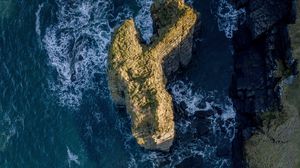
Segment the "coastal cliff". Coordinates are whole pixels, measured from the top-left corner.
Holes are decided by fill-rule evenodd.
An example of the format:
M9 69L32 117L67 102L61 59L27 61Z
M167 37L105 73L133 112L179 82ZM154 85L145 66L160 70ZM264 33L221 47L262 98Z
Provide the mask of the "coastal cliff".
M249 164L249 167L272 167L276 168L285 167L289 167L293 168L300 167L300 108L299 104L300 86L300 82L299 77L292 76L289 80L294 79L293 83L287 80L283 83L282 104L282 111L278 112L269 112L262 117L263 123L260 129L262 131L257 131L246 143L245 147L246 151L246 158ZM300 40L300 21L298 18L295 25L290 25L289 30L290 35L291 39L291 43L293 50L293 54L296 59L300 59ZM300 4L298 1L297 8L298 8L297 13L299 18L299 12ZM298 70L300 67L298 64Z
M234 58L234 73L231 88L231 95L237 112L238 124L238 129L236 137L234 141L234 148L235 167L249 167L253 168L274 167L296 167L299 161L299 109L297 103L299 92L299 79L293 80L297 76L299 67L293 56L300 58L297 53L298 49L295 30L291 30L291 39L290 40L288 25L295 23L296 17L296 1L292 0L280 1L282 0L272 0L268 1L260 0L251 1L233 0L236 6L245 9L247 13L244 24L240 26L233 39L233 43L235 51ZM300 21L297 21L296 27L297 27ZM293 83L290 87L286 85Z
M132 125L132 134L136 139L138 144L147 149L155 150L168 151L172 144L175 134L172 99L165 87L167 82L167 78L179 69L179 68L188 64L191 58L193 31L197 18L196 12L190 7L185 4L183 0L155 0L151 10L154 23L155 34L149 45L143 44L140 40L139 34L132 19L126 21L115 31L109 54L108 63L108 80L112 98L117 108L125 108L130 116Z

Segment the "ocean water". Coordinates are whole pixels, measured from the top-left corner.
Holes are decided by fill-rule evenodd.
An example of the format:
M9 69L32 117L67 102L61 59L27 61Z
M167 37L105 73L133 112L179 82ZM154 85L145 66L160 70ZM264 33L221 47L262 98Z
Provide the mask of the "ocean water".
M230 40L245 14L244 10L236 10L225 0L186 1L201 13L201 24L199 32L195 38L194 61L186 70L169 83L167 87L172 95L175 104L185 104L184 111L184 117L176 119L176 127L177 137L170 153L163 153L143 150L136 143L130 132L130 121L126 113L119 113L115 111L108 90L106 77L107 55L112 33L125 19L134 18L145 42L149 43L153 32L150 12L151 0L75 0L69 1L61 0L33 1L23 0L16 1L8 0L0 0L0 7L0 142L0 168L87 167L115 168L164 167L175 167L183 163L185 159L192 157L198 158L201 162L201 167L231 167L231 154L219 155L219 149L224 143L228 149L235 134L235 113L231 101L228 97L228 89L232 68L232 55ZM200 113L211 113L199 124L196 116ZM203 127L207 128L207 133L199 138L197 131Z

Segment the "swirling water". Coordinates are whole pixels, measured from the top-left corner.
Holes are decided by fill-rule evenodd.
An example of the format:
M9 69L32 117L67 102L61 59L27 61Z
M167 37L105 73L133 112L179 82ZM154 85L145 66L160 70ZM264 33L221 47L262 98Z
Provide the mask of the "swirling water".
M190 156L199 157L204 167L230 167L231 163L229 156L218 156L220 142L227 142L229 146L234 136L235 113L230 100L224 90L207 88L201 84L208 82L205 75L198 78L194 73L205 70L205 66L211 65L214 60L207 60L203 64L203 69L190 69L194 72L177 78L168 85L170 91L176 104L186 103L185 113L187 117L178 119L176 123L176 129L178 136L173 148L169 154L143 150L137 146L130 132L130 121L125 113L118 113L114 110L109 95L106 78L107 55L112 33L125 19L132 17L136 20L136 24L142 33L142 37L146 42L150 41L153 32L150 12L151 0L131 0L127 1L107 0L84 0L66 1L62 0L32 1L23 0L16 2L7 1L4 5L7 13L1 13L0 64L0 88L1 92L0 113L0 167L105 167L174 167ZM215 112L204 121L208 128L208 133L202 137L197 137L197 122L194 117L198 114L216 110L221 109L222 113ZM204 41L209 44L210 32L205 32L198 38L200 50L206 54L211 54L213 47L201 46ZM210 12L209 1L197 2L187 1L196 7L205 5L208 10L199 8L204 18ZM217 19L212 21L214 26L221 31L226 30L219 26L229 26L233 24L221 24ZM228 41L224 40L224 48L229 49ZM221 39L226 39L224 34L220 33ZM226 84L220 84L222 88L227 88ZM228 29L230 35L235 29ZM214 77L214 81L219 79Z

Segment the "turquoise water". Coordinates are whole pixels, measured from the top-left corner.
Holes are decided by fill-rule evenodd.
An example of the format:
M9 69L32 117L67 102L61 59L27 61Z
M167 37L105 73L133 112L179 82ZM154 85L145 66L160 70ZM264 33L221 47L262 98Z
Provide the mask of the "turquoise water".
M144 150L138 147L130 133L130 123L126 113L118 113L114 110L107 87L106 74L106 57L113 30L125 19L131 17L135 18L145 41L149 42L152 32L149 10L151 4L151 0L131 0L127 1L113 0L74 0L70 1L56 0L42 1L14 0L0 0L0 104L0 167L4 168L83 167L119 168L132 167L173 167L192 155L204 159L204 167L227 167L231 166L229 157L222 158L216 157L216 146L202 139L194 139L188 138L176 142L171 152L167 154ZM211 127L209 136L205 138L214 140L221 137L229 141L234 135L234 113L231 102L223 94L222 100L206 101L206 99L214 99L215 94L209 90L194 90L190 88L202 86L198 78L195 83L185 83L180 80L171 82L170 87L175 103L185 102L188 106L187 112L189 116L193 116L195 112L201 110L200 104L206 104L207 108L212 105L216 105L225 111L223 116L216 115L209 119ZM179 120L176 126L179 137L189 136L193 134L193 123L189 120ZM226 45L225 33L219 33ZM217 120L224 120L225 126L220 126ZM216 19L214 23L210 23L218 32ZM209 12L206 8L199 8L199 10ZM208 5L208 1L203 1L202 5Z

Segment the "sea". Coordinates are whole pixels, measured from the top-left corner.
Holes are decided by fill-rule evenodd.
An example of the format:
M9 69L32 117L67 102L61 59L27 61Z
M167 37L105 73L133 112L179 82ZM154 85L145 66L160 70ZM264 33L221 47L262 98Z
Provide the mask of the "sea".
M243 18L246 14L244 9L237 9L226 0L187 0L186 2L199 12L199 27L194 35L193 60L189 66L180 72L170 81L166 87L172 96L175 105L182 107L180 117L176 117L176 139L169 153L145 150L138 146L130 131L130 119L127 114L116 110L110 96L107 80L107 58L113 32L125 19L134 18L137 27L141 33L142 38L146 43L150 43L153 31L150 9L153 0L0 0L0 168L145 168L173 168L177 167L194 168L229 168L233 166L231 146L236 133L236 119L235 110L229 96L229 89L233 67L233 49L231 43L231 39L239 24L243 24ZM196 116L204 116L200 121Z

